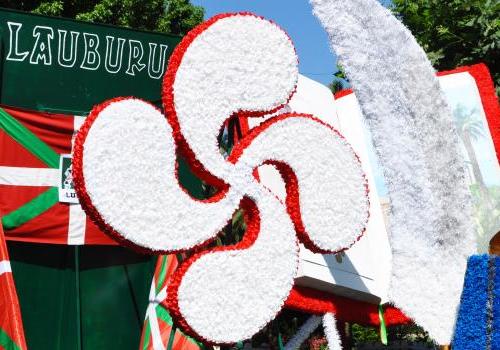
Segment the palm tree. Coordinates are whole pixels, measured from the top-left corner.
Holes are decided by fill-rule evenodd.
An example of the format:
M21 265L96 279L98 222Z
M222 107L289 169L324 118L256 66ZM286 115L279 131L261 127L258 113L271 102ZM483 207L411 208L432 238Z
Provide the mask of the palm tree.
M487 197L487 190L472 143L472 142L476 141L485 136L485 132L483 124L478 116L478 112L476 108L470 109L465 108L464 106L459 104L454 110L453 112L458 133L462 141L472 168L475 180L479 187L480 192Z

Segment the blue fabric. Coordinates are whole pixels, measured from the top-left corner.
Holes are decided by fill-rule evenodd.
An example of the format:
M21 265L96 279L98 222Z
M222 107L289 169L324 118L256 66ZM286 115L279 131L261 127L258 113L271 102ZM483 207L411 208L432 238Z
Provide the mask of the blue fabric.
M453 343L453 350L475 350L486 349L487 339L487 323L488 277L488 265L489 255L474 255L469 258L468 261L464 284Z
M493 294L493 321L491 339L491 350L500 350L500 257L498 256L494 258L495 273Z

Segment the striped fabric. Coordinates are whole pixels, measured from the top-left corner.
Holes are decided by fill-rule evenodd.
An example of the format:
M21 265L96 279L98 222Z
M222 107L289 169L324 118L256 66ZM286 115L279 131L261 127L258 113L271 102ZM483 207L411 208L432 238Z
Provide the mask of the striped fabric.
M165 300L167 293L167 287L170 277L175 270L178 264L177 258L173 255L163 255L158 257L153 280L151 286L149 299L150 303L147 309L139 350L195 350L204 349L203 345L172 327L173 323L170 315L161 302Z
M27 349L24 334L21 315L16 291L12 275L10 263L2 227L0 225L0 350L23 350Z
M84 121L84 117L38 112L9 107L0 107L0 209L4 214L2 222L7 240L43 243L78 245L87 244L116 244L100 231L86 216L79 204L60 203L58 197L59 169L59 159L61 154L71 154L74 136Z

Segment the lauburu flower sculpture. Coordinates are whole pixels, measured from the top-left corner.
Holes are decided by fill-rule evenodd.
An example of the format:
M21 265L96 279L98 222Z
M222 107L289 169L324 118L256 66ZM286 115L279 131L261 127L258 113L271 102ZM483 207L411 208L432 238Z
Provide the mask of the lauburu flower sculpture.
M74 172L76 189L85 210L102 229L122 243L144 251L165 252L196 251L177 270L168 289L167 306L178 323L187 332L211 343L230 343L249 338L271 321L282 307L293 285L298 263L298 240L317 252L336 252L350 247L364 231L369 211L366 180L357 156L341 135L312 116L291 113L274 117L249 132L225 160L218 150L217 136L226 119L237 113L252 117L276 110L289 100L294 91L298 76L298 63L294 48L288 36L275 24L249 13L218 15L190 32L176 49L170 61L163 85L163 107L166 115L148 103L132 97L112 99L94 108L77 136L74 157ZM220 188L217 195L204 201L196 200L181 188L176 177L176 152L181 152L199 176ZM247 230L242 241L235 245L204 250L240 206L245 208ZM255 169L265 163L273 164L279 169L286 183L287 197L284 204L260 184L253 174Z

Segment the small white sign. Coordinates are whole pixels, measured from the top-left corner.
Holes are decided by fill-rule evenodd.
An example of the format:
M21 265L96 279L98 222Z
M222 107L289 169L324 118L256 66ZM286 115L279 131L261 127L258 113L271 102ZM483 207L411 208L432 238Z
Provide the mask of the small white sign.
M59 201L66 203L79 203L74 186L72 172L72 158L71 154L63 154L60 158L59 171L60 175L59 188Z

